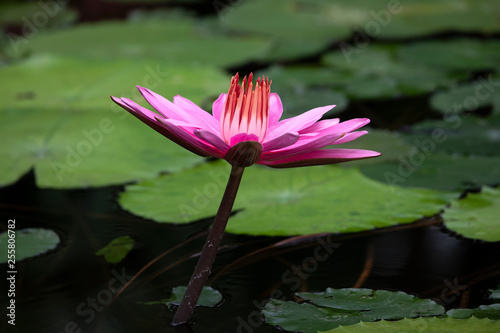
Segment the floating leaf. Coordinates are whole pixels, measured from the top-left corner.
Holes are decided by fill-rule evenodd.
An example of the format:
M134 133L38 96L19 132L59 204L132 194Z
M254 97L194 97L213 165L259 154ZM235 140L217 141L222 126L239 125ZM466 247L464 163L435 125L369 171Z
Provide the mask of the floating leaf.
M354 9L345 9L337 7L333 4L324 1L316 0L295 1L279 0L270 2L263 0L256 0L235 5L231 8L227 8L222 25L233 30L251 32L273 36L279 39L316 40L330 39L335 36L340 37L346 37L350 34L349 24L352 22L360 22L365 14L358 10ZM261 23L255 24L255 17L262 17ZM321 24L310 24L315 20L321 19ZM334 9L338 9L338 12L333 12Z
M382 156L375 159L362 160L341 164L342 167L349 168L353 166L359 167L363 174L371 178L387 184L400 186L428 188L442 190L460 190L477 188L485 184L493 185L500 182L500 169L496 166L500 165L500 158L496 157L474 156L465 156L458 154L452 154L436 153L448 138L441 127L434 129L430 128L417 138L413 136L413 141L405 134L383 130L367 129L370 133L352 142L342 144L347 148L355 148L360 147L383 152Z
M1 111L24 107L34 107L39 108L48 107L67 112L76 109L101 114L105 111L116 113L122 109L114 104L110 99L109 95L124 96L139 101L144 100L136 88L137 84L153 90L169 98L177 94L184 96L199 104L203 99L210 95L218 96L221 91L227 90L227 82L228 76L222 72L213 68L194 65L183 66L148 60L141 61L113 60L99 60L52 57L46 57L33 57L25 61L8 67L0 68L0 75L10 78L9 83L0 92L0 96L3 100ZM141 105L148 106L146 101Z
M246 1L226 6L218 11L221 22L221 26L230 31L253 33L254 35L271 37L274 41L273 48L265 55L265 60L291 58L308 55L315 53L326 47L330 43L345 38L349 36L351 23L362 22L366 14L355 8L343 8L334 4L319 0L292 1L286 0L267 1L263 0L256 0L252 1ZM259 24L255 24L258 17Z
M492 298L493 299L495 303L500 303L500 286L497 286L499 287L495 290L491 289L489 290L491 293L490 298Z
M222 296L220 292L216 290L209 286L204 286L201 293L200 297L196 305L199 306L212 307L216 305L222 301ZM172 295L169 300L165 301L167 305L179 305L184 295L187 288L186 286L179 286L172 289Z
M498 23L498 14L500 10L500 4L494 1L454 0L443 0L439 1L429 0L421 0L417 2L397 2L398 6L391 12L389 17L384 17L384 9L387 14L388 5L387 4L377 12L377 17L374 16L372 21L380 23L380 32L377 36L388 38L395 38L419 36L446 32L450 31L473 32L480 32L489 33L500 30L500 26Z
M341 325L352 325L361 321L368 322L384 319L393 319L411 318L420 316L439 315L444 313L444 308L433 301L428 299L423 299L401 292L393 292L381 290L361 289L336 289L328 288L324 293L295 293L299 297L304 299L307 303L288 302L272 299L266 305L262 311L267 323L278 326L285 330L311 333L335 328Z
M0 154L4 157L0 163L0 185L6 185L14 182L34 166L37 184L42 187L65 188L117 184L155 176L162 171L174 172L201 162L202 158L189 152L166 139L113 103L108 96L112 95L128 97L147 105L135 88L136 84L146 86L169 98L178 93L198 104L207 96L219 93L227 88L227 77L215 69L194 66L166 65L145 61L84 61L73 59L45 58L32 58L27 62L0 69L0 75L10 78L9 83L0 92L2 103L0 110L0 130L3 143L0 147Z
M456 77L444 71L402 62L395 56L391 46L382 46L378 45L357 52L347 53L343 51L336 51L326 54L323 58L323 62L337 72L337 76L345 77L335 83L339 86L334 86L350 97L366 99L370 98L391 97L420 94L434 90L440 87L445 87L455 82ZM373 66L374 62L378 65Z
M480 118L474 117L468 114L457 114L453 113L447 115L444 120L430 120L422 122L413 126L411 134L403 136L409 143L413 143L417 141L421 142L429 140L430 136L438 136L440 139L432 139L435 143L435 152L444 152L454 154L478 155L493 156L500 156L500 151L498 148L500 144L500 115L493 115L487 118Z
M500 41L496 40L484 40L465 38L460 39L442 40L435 40L412 43L398 47L397 53L400 58L406 62L418 65L425 65L436 68L440 70L445 69L460 71L475 71L493 69L497 67L500 62Z
M399 156L406 154L412 150L412 145L406 142L398 132L392 132L384 130L369 128L362 128L370 133L353 141L342 144L342 148L355 149L362 147L365 149L373 150L382 152L382 155L377 158L353 161L340 165L343 167L359 167L391 161L398 161Z
M454 194L444 193L426 190L392 187L366 178L358 170L327 166L304 168L278 169L255 166L246 169L233 210L243 210L231 218L227 231L232 233L258 235L295 235L325 232L353 232L402 223L410 223L424 216L429 216L439 212ZM202 165L196 168L172 175L165 175L126 187L119 200L122 207L138 215L160 222L185 223L213 216L217 211L230 169L227 163L219 161Z
M500 304L493 304L489 305L482 305L477 308L473 309L455 309L449 310L446 314L451 317L461 319L469 318L473 316L477 318L486 318L494 320L500 320Z
M329 88L335 81L335 77L334 72L328 69L313 67L287 67L274 66L264 71L258 72L257 76L264 75L272 79L273 86L272 90L280 95L284 109L283 118L291 117L302 113L316 107L323 105L336 105L336 107L327 113L326 117L330 117L342 111L347 107L348 101L344 94Z
M269 76L273 82L273 87L282 87L298 89L302 87L320 87L331 86L337 83L340 79L344 79L337 72L328 67L308 66L293 66L287 67L274 65L264 71L260 71L259 74Z
M220 303L223 298L220 292L216 290L209 286L204 286L201 293L196 306L213 307ZM172 294L169 299L167 299L157 302L156 301L143 303L149 305L160 304L164 304L168 306L179 305L184 295L187 288L186 286L179 286L172 289Z
M48 229L38 228L29 228L27 229L14 230L14 233L6 231L0 234L0 246L3 250L0 256L0 263L6 263L8 258L7 255L8 244L11 244L7 241L11 238L15 240L15 260L20 261L24 259L37 256L54 249L59 244L60 240L56 232ZM14 238L12 238L11 234L15 234Z
M363 322L350 326L344 326L320 333L377 333L381 332L388 333L399 333L403 332L410 333L420 333L424 332L443 333L467 333L472 332L497 333L500 329L500 321L496 321L485 319L480 319L474 318L463 320L448 318L427 318L405 319L397 321L390 321L382 320L378 322Z
M96 252L96 255L103 255L108 263L118 263L125 258L130 251L131 251L134 246L135 241L130 236L126 235L127 236L121 236L114 239L107 245Z
M200 2L200 0L144 0L140 2L143 4L152 4L165 5L166 3L181 4L181 3L192 4L198 2ZM103 0L104 2L117 3L136 3L136 0Z
M500 94L498 88L500 84L500 76L498 73L494 75L490 74L479 78L473 82L460 85L447 90L438 92L432 95L430 101L431 106L436 110L446 114L453 113L474 112L481 108L492 106L493 113L500 114Z
M340 47L347 52L366 52L366 46L376 38L404 38L427 35L451 31L458 31L491 33L500 30L498 22L499 4L493 1L481 1L480 6L475 0L444 0L437 2L433 0L421 0L417 2L388 2L384 0L338 0L334 1L312 0L277 0L273 1L255 0L254 1L228 2L220 1L225 5L219 7L217 11L222 26L227 30L269 36L275 40L275 48L267 55L266 59L275 59L290 58L314 54L333 42L345 39L354 33L353 43L341 43ZM260 24L254 24L257 17Z
M500 214L500 190L488 187L483 187L481 193L468 193L466 198L452 201L450 207L445 210L443 217L446 227L468 238L477 239L493 242L500 241L500 223L498 217Z
M283 103L283 119L296 116L319 106L328 105L336 105L336 107L327 113L326 116L331 117L341 112L347 107L348 101L345 95L328 88L321 89L317 88L296 87L296 89L285 89L281 88L273 89L274 92L278 93Z
M25 41L29 40L41 30L64 26L75 22L78 17L77 11L70 8L63 2L59 3L29 2L20 3L16 2L6 3L0 5L0 26L18 25L23 27ZM9 37L13 42L21 36L9 35Z
M198 27L194 18L172 18L160 21L154 20L144 21L110 22L83 24L71 29L41 34L22 47L37 55L57 55L77 57L107 59L133 59L137 60L150 59L154 60L156 64L191 64L219 66L233 66L244 63L261 56L268 50L270 44L267 40L257 37L220 35L212 33L203 27Z
M497 165L500 165L500 157L494 157L451 155L439 153L435 154L422 151L421 146L416 145L399 155L398 159L363 165L360 163L360 168L363 174L371 178L391 185L426 188L441 190L461 190L478 188L483 185L492 185L500 183L500 170Z

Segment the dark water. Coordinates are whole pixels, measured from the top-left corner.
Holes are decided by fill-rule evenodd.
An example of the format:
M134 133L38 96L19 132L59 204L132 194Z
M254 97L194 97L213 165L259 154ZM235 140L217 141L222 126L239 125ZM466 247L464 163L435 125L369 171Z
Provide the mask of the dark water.
M63 240L57 249L43 256L18 263L16 332L176 332L169 324L175 313L159 305L144 305L139 303L167 298L172 287L186 284L196 262L196 253L201 249L210 220L202 221L185 226L169 226L142 220L121 210L115 200L120 187L66 191L37 189L30 174L15 185L0 189L0 214L3 232L7 219L16 218L16 228L41 227L55 230ZM493 288L500 283L500 243L487 243L458 238L442 228L439 217L419 221L413 225L348 235L325 235L319 238L312 237L280 246L272 246L286 239L226 235L223 241L224 246L217 258L210 284L224 295L223 303L218 308L197 308L194 318L196 325L177 332L278 332L274 328L263 323L258 311L270 294L279 298L288 297L295 291L321 291L328 287L340 288L357 286L402 291L434 299L448 308L462 306L473 307L486 302L488 288ZM113 265L93 253L114 238L122 235L131 235L136 241L136 246L121 263ZM149 267L118 295L117 291L144 266L166 251L165 255ZM364 270L368 274L362 284L358 281ZM1 320L1 332L6 332L6 319ZM3 309L6 301L3 291L0 298ZM6 271L6 265L0 265L1 270Z

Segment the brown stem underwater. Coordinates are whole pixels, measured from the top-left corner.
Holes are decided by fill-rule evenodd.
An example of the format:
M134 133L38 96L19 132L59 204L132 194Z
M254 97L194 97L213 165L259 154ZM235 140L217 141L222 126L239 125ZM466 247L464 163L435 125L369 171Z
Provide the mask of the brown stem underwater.
M191 278L183 298L172 321L172 325L178 325L188 323L191 318L202 290L211 272L211 269L220 245L236 196L243 173L244 167L233 165L229 179L219 208L213 224Z

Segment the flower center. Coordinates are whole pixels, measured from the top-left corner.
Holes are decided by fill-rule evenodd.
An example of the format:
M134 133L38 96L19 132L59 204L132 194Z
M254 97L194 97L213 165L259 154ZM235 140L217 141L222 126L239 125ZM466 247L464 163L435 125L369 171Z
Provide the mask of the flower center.
M262 143L268 128L269 108L270 82L263 77L257 79L254 88L252 83L253 73L251 73L248 78L245 75L240 87L238 74L232 77L231 82L225 103L224 110L221 114L221 131L222 137L227 143L232 144L231 139L235 135L243 133L248 135L245 140L238 140L238 142L243 141L257 141Z

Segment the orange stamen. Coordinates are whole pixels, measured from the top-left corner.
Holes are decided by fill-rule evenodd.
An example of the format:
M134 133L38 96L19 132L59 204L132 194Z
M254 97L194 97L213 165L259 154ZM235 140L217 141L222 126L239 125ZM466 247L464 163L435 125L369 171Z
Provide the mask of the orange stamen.
M228 144L234 135L242 133L253 134L257 136L259 142L262 142L267 132L268 127L270 87L271 83L268 79L263 77L256 80L254 88L253 81L253 73L243 79L240 87L239 82L239 73L232 77L223 112L220 120L222 137Z

